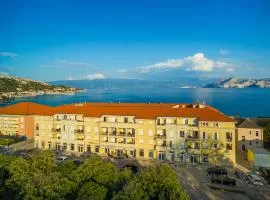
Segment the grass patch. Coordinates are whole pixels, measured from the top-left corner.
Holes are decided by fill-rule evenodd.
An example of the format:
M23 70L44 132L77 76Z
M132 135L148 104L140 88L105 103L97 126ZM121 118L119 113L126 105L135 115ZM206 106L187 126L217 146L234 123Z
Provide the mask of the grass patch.
M4 135L0 136L0 145L5 145L5 146L13 144L24 140L24 138L20 136L7 136Z
M12 138L0 138L0 145L10 145L16 142L16 140Z

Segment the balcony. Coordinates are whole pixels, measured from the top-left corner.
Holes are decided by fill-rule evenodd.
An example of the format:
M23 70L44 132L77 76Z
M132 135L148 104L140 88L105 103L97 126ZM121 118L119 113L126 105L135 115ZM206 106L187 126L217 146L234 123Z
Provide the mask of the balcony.
M159 134L155 137L158 139L166 139L166 134L161 135Z
M168 146L166 144L166 142L161 142L163 143L158 143L157 146L164 147Z
M232 137L226 137L226 141L228 142L232 142Z
M100 135L106 135L107 137L108 133L109 132L102 132L104 131L100 132Z
M125 132L118 132L118 136L126 136Z
M61 129L59 128L57 129L52 129L52 132L61 132Z
M74 130L74 133L84 133L84 130L82 129L78 129Z
M110 134L108 135L112 136L116 136L116 131L113 131L108 133Z
M135 137L135 133L128 132L127 135L127 137Z
M186 138L186 139L197 140L199 139L198 135L188 135Z

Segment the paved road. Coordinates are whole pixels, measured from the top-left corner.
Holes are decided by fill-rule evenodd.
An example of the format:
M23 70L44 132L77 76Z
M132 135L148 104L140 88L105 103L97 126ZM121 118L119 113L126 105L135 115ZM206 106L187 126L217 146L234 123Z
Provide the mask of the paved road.
M208 176L206 171L207 167L203 166L195 167L197 166L175 166L175 165L171 167L173 167L177 173L179 179L185 189L190 193L191 199L196 200L228 200L226 199L233 200L270 200L270 190L268 186L261 187L248 184L242 181L237 181L237 186L222 186L215 184L210 183L210 177ZM211 189L210 186L215 186L243 191L247 193L243 193L227 191Z

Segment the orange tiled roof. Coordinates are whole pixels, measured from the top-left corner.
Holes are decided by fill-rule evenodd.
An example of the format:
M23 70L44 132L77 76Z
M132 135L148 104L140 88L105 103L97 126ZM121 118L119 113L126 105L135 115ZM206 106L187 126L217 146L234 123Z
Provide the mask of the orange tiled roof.
M197 106L195 107L191 104L155 104L133 103L85 103L64 105L53 107L43 105L29 102L25 102L23 103L19 103L1 108L0 109L0 114L23 115L43 115L66 114L82 114L89 117L100 117L103 115L114 115L135 116L140 119L155 119L158 117L187 117L198 118L202 121L215 121L234 122L233 119L225 115L216 109L205 105L200 108Z

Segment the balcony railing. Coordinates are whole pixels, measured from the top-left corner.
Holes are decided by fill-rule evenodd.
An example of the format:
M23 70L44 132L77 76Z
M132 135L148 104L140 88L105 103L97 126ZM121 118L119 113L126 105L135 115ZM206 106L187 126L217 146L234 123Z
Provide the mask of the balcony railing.
M126 135L125 132L118 132L118 136L125 136Z
M127 137L135 137L135 133L127 133Z
M189 135L188 134L187 139L199 139L199 136L197 135Z
M84 133L84 130L82 129L77 129L73 131L76 133Z
M228 142L232 142L232 137L226 137L226 141Z
M104 131L100 132L100 135L108 135L108 132L102 132Z
M61 132L61 129L59 128L57 129L52 129L52 132Z
M109 135L116 135L116 131L111 131L113 132L109 132Z
M158 139L166 139L166 134L161 135L159 134L155 137Z
M164 143L157 144L157 146L166 147L166 142L162 142Z

